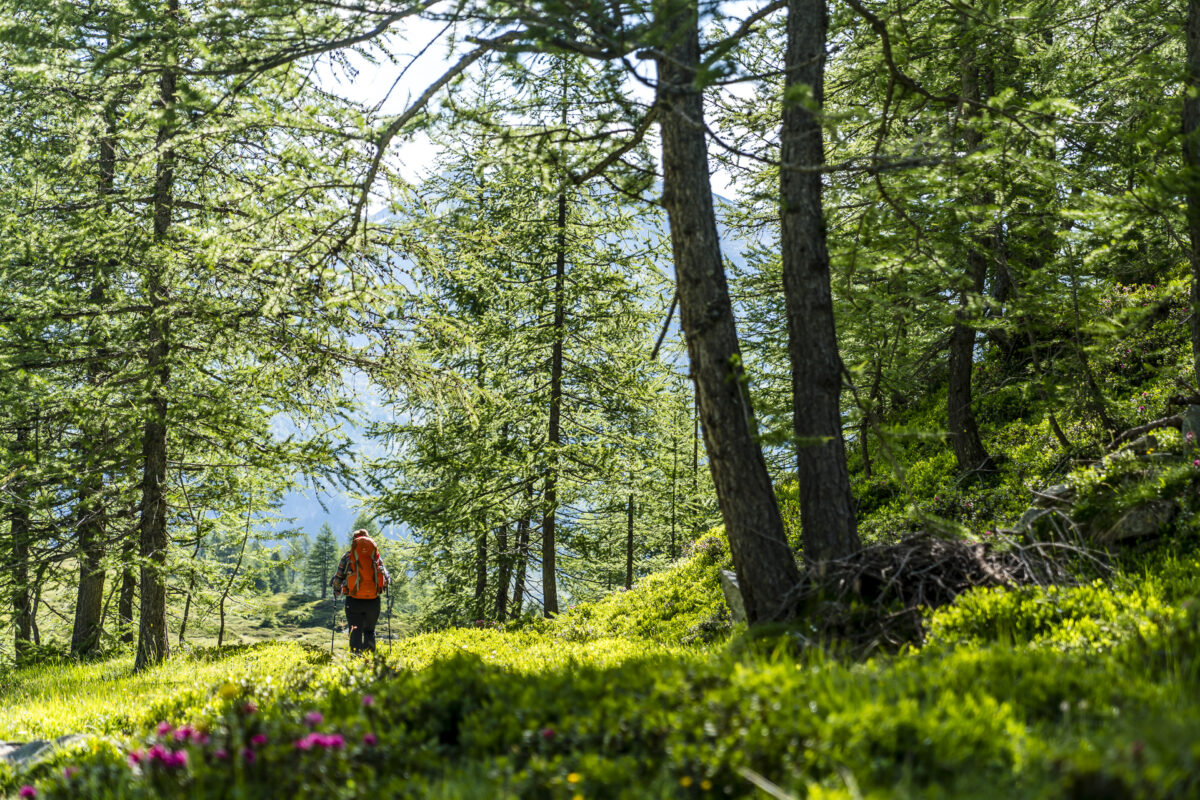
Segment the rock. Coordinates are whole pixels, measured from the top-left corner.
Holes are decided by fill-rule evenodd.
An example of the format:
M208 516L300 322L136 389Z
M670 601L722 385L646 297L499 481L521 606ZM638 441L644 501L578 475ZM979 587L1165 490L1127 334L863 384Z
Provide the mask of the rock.
M54 750L72 745L85 740L86 736L79 734L68 734L49 741L43 740L24 743L12 742L0 742L0 760L9 764L14 767L28 767L45 757L49 756Z
M1193 440L1200 441L1200 405L1189 405L1182 415L1181 432L1186 439L1188 433L1193 433Z
M736 574L729 570L721 570L719 574L721 586L728 606L731 612L732 618L735 623L746 622L746 613Z
M1158 439L1152 435L1145 435L1119 448L1118 452L1131 452L1138 456L1142 456L1158 448L1159 444Z
M1060 505L1068 505L1072 503L1075 497L1075 489L1067 484L1058 484L1039 491L1031 492L1034 496L1034 506L1038 508L1048 508Z
M1180 509L1174 501L1158 499L1126 511L1108 530L1094 534L1093 540L1096 544L1107 545L1130 539L1159 535L1163 528L1172 522Z

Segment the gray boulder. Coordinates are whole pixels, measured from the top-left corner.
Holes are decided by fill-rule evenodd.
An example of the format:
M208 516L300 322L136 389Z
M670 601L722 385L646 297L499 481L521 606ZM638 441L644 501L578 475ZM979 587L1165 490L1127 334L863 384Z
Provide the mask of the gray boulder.
M722 589L734 623L746 622L746 613L736 574L729 570L721 570L719 574Z
M68 734L53 740L42 740L22 743L16 742L0 742L0 761L5 762L14 767L25 768L48 756L57 749L69 746L85 740L86 736L79 734Z
M1125 540L1157 535L1173 521L1179 510L1179 506L1174 501L1160 499L1151 501L1125 512L1108 530L1095 532L1093 536L1095 543L1105 545L1121 542Z

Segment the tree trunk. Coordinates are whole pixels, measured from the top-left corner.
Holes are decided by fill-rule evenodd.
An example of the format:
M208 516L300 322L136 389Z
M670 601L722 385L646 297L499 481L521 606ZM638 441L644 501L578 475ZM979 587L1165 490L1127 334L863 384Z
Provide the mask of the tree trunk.
M797 87L811 87L812 107L795 100L783 104L780 183L782 272L788 327L793 399L793 429L796 447L803 548L807 561L816 562L844 557L860 550L841 423L842 364L837 346L825 226L823 217L821 175L816 169L824 164L822 124L819 115L822 109L827 15L825 0L789 0L784 94Z
M673 411L672 428L672 454L671 487L670 518L671 525L670 532L670 556L673 561L677 556L677 487L678 459L678 424L677 413Z
M627 512L626 560L625 579L625 586L626 590L631 590L633 582L634 542L634 496L632 492L628 495Z
M976 330L970 323L972 296L977 297L983 292L987 270L986 246L975 234L967 237L966 270L968 282L960 291L949 343L947 417L952 444L959 470L965 472L988 470L992 464L982 442L971 405ZM962 93L967 121L964 133L964 144L968 153L977 148L983 136L970 122L977 114L976 105L980 100L977 68L971 55L964 55L962 72ZM974 197L970 204L981 205L981 198Z
M81 442L81 449L85 455L81 468L83 472L77 504L77 528L79 560L79 577L71 642L71 653L77 656L84 656L96 651L102 630L102 609L105 579L103 564L106 523L103 501L103 471L99 450L103 445L104 433L96 430L94 440ZM96 274L89 300L96 307L103 303L105 297L103 278ZM112 151L111 141L105 140L102 144L102 184L106 177L111 181L111 166L105 169L104 163L111 164L111 158L105 158L105 154ZM94 385L100 381L97 367L89 370L89 383ZM98 343L92 350L99 350Z
M12 503L10 515L10 530L13 566L12 581L12 603L15 632L15 653L19 662L33 640L33 623L32 604L29 578L30 516L28 500L28 488L30 465L28 457L29 428L22 422L15 432L15 457L11 468L19 471L13 482L11 491Z
M512 614L515 619L521 616L525 587L528 558L528 550L531 521L528 512L518 523L517 564L512 603Z
M94 439L83 443L81 449L85 456L78 503L77 522L80 576L78 584L71 644L71 652L77 656L87 655L97 650L103 627L103 596L106 577L102 564L105 553L104 546L106 523L103 501L103 471L99 452L106 438L106 430L90 431ZM111 213L111 201L115 186L117 119L117 102L113 99L104 108L105 132L100 138L98 160L99 174L97 191L107 213ZM97 310L105 303L108 267L97 267L94 272L88 303ZM93 354L102 354L104 347L104 334L94 332L90 337L89 348ZM102 380L101 366L98 362L88 368L88 384L96 387ZM110 29L107 44L112 47L115 36Z
M147 292L150 309L147 368L150 379L149 414L143 437L143 475L140 523L141 581L141 606L135 671L160 662L169 654L165 615L165 566L168 543L166 526L167 420L167 389L170 377L169 354L169 322L167 292L164 282L165 259L160 251L151 265L147 283ZM157 132L156 145L158 155L153 203L153 229L155 243L163 246L172 220L175 156L172 144L176 95L176 71L169 65L163 69L159 82L159 103L164 115ZM167 0L168 25L173 29L179 7L178 0Z
M567 200L564 188L558 195L553 338L551 361L550 402L548 429L548 454L549 464L545 478L544 509L542 536L543 606L545 617L551 617L558 613L556 570L556 524L558 477L558 449L561 439L560 419L562 396L563 349L565 319L566 234L567 214Z
M476 620L482 620L486 618L487 586L487 529L483 528L477 538L476 543L475 569L476 575L474 594L474 604Z
M1190 327L1193 355L1193 379L1200 387L1200 0L1189 0L1186 21L1186 76L1182 118L1183 150L1185 169L1187 222L1190 241L1191 290L1190 297L1191 310Z
M103 508L99 500L98 475L94 477L89 475L84 478L86 484L79 501L78 537L80 574L75 607L75 615L71 643L71 653L77 656L85 656L95 651L99 643L102 627L102 611L105 577L105 571L102 564L104 554L103 539L105 529Z
M496 559L498 568L496 600L496 619L501 622L506 621L507 613L508 590L511 579L512 563L512 555L508 549L508 523L504 522L499 527L496 540Z
M118 602L118 625L120 632L120 641L131 645L134 641L133 609L134 597L137 587L137 578L132 566L135 549L135 539L130 535L122 548L121 561L123 566L121 587Z
M253 508L251 504L248 508L246 526L237 561L224 587L219 603L220 625L219 629L217 647L222 647L225 633L226 621L225 605L231 590L240 572L251 529Z
M658 61L658 89L662 146L663 201L669 220L681 315L710 466L749 620L753 623L774 617L799 579L759 444L719 245L708 170L707 146L703 124L703 97L696 80L700 54L697 0L656 0L655 18L668 43Z

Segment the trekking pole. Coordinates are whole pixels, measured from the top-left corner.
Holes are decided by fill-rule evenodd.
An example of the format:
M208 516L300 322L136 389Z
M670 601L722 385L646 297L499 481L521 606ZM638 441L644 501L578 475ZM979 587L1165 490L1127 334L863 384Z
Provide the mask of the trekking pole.
M392 628L391 624L392 612L392 602L390 596L390 583L385 586L385 591L388 601L388 610L387 614L388 626L388 639L390 643L392 640Z
M331 647L330 651L332 657L334 653L334 647L337 629L337 602L335 596L333 603L333 616L331 624Z

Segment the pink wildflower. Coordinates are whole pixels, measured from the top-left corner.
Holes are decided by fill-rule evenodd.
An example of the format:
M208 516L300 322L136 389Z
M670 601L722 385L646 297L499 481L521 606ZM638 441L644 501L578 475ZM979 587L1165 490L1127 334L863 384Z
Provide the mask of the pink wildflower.
M165 737L170 735L174 729L172 725L165 721L161 721L157 727L156 732L161 737Z
M258 707L255 703L251 701L244 704L242 708L243 712L247 714L253 714L258 712Z
M22 798L34 798L37 796L38 792L36 788L30 785L23 785L19 791L19 796Z
M229 755L227 750L223 748L219 748L213 754L216 759L223 761L228 759Z
M324 749L341 749L344 745L345 741L343 736L339 734L329 734L311 733L294 743L295 748L302 750L311 750L314 746Z
M365 707L372 707L375 702L374 696L369 694L362 697L362 705Z
M252 745L256 746L260 746L264 744L268 741L268 737L264 734L260 733L251 737L250 741Z
M80 771L79 767L71 765L64 768L63 775L65 780L68 781L72 780Z
M370 747L374 747L378 742L377 736L373 733L367 733L362 737L363 744Z
M140 766L146 759L145 753L139 750L131 750L127 756L130 766L133 767Z
M176 742L186 742L191 740L198 732L190 725L184 725L175 731L173 737Z
M305 715L304 719L307 724L314 727L323 721L323 715L318 711L310 711Z
M241 754L243 759L247 764L251 764L255 762L256 758L256 753L252 749L248 748L244 748Z
M542 738L548 740L553 739L556 734L552 728L547 727L541 731Z
M1143 411L1145 410L1145 406L1143 405L1139 405L1138 407L1138 411Z

